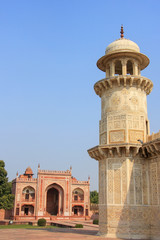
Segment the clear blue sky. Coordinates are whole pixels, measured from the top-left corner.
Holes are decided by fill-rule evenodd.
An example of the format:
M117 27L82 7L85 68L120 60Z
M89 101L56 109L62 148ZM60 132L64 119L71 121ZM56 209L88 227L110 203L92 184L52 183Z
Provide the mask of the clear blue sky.
M10 181L15 177L17 170L21 175L29 165L36 175L38 163L40 163L41 169L58 170L67 170L72 164L73 170L73 175L80 180L85 180L91 175L91 190L98 189L98 163L89 157L87 149L98 145L98 128L100 117L100 100L93 90L94 83L106 75L96 67L96 61L103 55L108 44L119 38L121 24L124 24L125 37L134 41L140 46L141 52L147 55L152 63L141 74L151 79L155 85L148 99L148 112L152 131L157 132L160 127L160 113L159 108L160 102L159 85L160 55L160 0L149 1L145 0L123 1L115 0L111 1L103 0L31 0L0 0L0 111L1 115L0 122L0 158L5 161Z

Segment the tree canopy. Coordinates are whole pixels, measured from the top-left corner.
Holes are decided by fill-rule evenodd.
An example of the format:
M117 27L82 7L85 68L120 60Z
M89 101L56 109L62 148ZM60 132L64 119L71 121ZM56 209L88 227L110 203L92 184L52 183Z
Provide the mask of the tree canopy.
M11 192L12 185L11 182L8 182L7 171L5 169L5 164L3 160L0 160L0 209L9 209L13 208L14 195Z
M90 194L90 202L93 203L98 204L98 193L95 189L95 191L91 191Z

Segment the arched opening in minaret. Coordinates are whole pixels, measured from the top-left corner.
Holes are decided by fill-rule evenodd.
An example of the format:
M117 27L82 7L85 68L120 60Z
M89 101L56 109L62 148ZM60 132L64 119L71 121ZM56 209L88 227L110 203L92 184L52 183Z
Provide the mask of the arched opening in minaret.
M115 63L115 75L122 75L122 64L120 60L117 60Z
M129 59L127 62L127 74L133 75L133 64Z

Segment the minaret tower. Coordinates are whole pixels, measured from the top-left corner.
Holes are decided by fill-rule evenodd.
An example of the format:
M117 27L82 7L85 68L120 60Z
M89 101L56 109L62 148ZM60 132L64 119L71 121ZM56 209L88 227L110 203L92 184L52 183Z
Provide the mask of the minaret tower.
M97 65L99 69L105 72L106 76L105 78L95 83L94 88L95 92L101 99L101 118L99 126L99 145L93 148L88 150L89 155L93 158L99 161L99 222L100 226L99 233L107 237L117 237L137 239L147 238L150 234L147 223L146 218L148 211L147 205L149 204L149 182L146 168L142 154L142 144L147 141L147 137L150 133L149 124L147 113L147 105L146 96L151 92L153 85L152 81L145 77L141 76L141 71L147 67L149 63L148 57L140 52L138 45L132 41L125 38L122 25L120 39L113 42L106 47L105 55L98 60Z

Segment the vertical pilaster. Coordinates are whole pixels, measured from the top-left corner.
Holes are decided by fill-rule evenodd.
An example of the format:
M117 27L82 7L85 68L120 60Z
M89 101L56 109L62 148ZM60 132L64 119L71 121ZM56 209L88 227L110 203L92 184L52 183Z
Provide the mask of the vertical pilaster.
M124 59L122 61L122 75L127 75L127 61L128 60Z
M110 65L110 69L111 75L110 73L111 77L115 75L115 63L112 61Z
M135 62L133 64L133 75L139 75L138 64L139 63Z
M106 78L109 78L110 74L110 69L108 67L106 70Z

